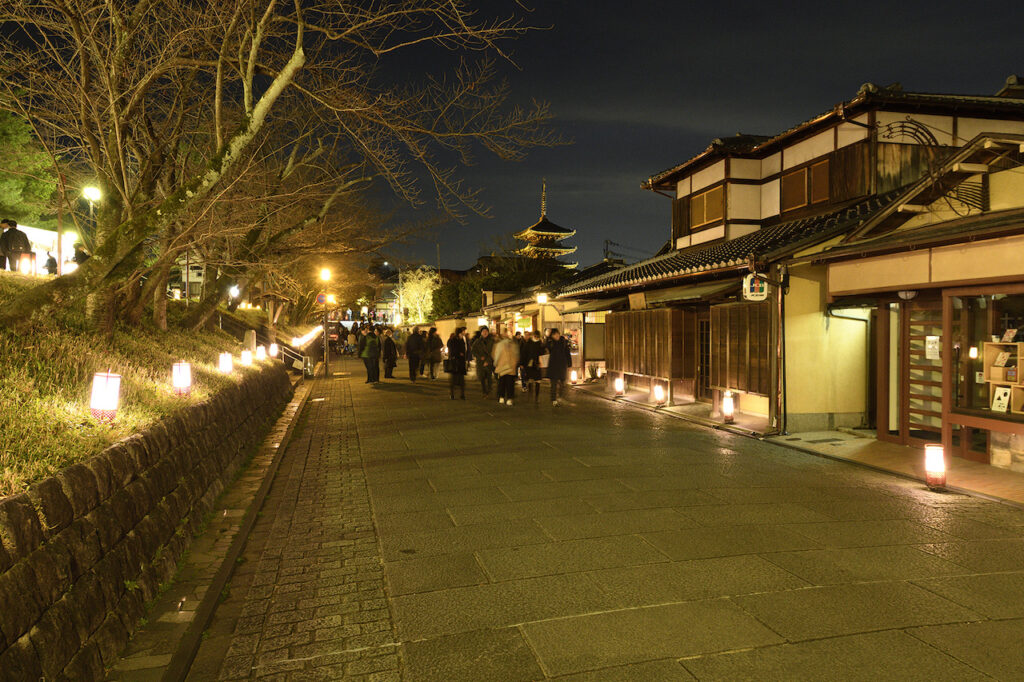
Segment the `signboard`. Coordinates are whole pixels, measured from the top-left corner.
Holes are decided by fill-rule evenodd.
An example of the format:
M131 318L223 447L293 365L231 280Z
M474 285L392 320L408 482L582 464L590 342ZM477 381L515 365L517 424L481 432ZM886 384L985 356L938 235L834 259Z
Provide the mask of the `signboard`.
M937 360L941 359L941 336L926 336L925 345L925 358L931 360Z
M1008 386L995 386L993 390L991 409L995 412L1007 412L1008 407L1010 400L1010 396L1011 388Z
M318 304L325 304L327 300L326 294L322 293L321 293L317 295L316 302Z
M633 293L629 294L629 306L631 310L641 310L647 308L646 299L646 295L643 291L638 293Z
M760 278L756 273L752 273L745 276L743 280L742 289L743 299L749 301L763 301L767 299L768 295L768 282Z

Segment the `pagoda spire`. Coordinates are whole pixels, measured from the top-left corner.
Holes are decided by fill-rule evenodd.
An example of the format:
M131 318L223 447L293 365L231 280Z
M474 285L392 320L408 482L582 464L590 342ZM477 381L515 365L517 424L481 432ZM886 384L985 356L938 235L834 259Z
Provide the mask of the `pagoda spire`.
M546 206L547 208L546 199L546 178L542 178L542 186L541 209L541 216L542 218L546 217Z

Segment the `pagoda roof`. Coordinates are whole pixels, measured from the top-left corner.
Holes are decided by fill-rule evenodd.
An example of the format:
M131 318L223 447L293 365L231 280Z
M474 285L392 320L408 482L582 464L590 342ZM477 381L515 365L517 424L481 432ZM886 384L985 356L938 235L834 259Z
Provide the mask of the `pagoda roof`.
M527 244L517 251L518 253L526 255L534 253L548 253L558 255L565 255L577 251L575 246L564 247L550 246L541 246L533 244Z
M514 238L525 239L531 235L548 236L556 237L560 239L567 238L575 234L576 231L559 226L548 220L547 215L542 215L539 221L533 225L515 234Z

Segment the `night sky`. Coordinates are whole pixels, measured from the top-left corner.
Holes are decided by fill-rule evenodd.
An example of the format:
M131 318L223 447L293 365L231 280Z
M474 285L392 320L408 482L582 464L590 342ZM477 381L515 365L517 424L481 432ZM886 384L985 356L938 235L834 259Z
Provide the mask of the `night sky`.
M492 207L493 217L449 225L439 231L442 268L467 268L481 252L495 249L496 239L534 223L539 218L541 177L548 178L548 219L576 230L574 258L584 267L601 259L605 238L627 245L634 260L658 250L670 234L670 199L639 188L641 181L702 151L712 139L737 133L775 134L853 97L863 82L901 83L907 91L994 94L1012 72L1024 75L1024 41L1018 30L1024 23L1024 1L948 2L944 1L887 3L683 2L638 3L603 0L536 0L530 23L553 28L532 33L511 45L519 70L505 64L502 70L519 102L535 98L550 102L557 130L573 145L533 151L523 162L506 163L484 156L465 175L474 186L484 188L483 199ZM397 258L436 263L436 243L423 240L393 249Z

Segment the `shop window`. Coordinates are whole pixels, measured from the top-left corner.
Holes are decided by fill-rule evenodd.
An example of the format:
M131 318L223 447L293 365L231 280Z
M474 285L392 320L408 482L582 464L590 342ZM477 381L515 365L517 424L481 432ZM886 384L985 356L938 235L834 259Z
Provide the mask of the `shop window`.
M1024 379L1022 375L1024 356L1024 295L993 294L978 296L953 297L953 322L958 331L954 339L954 362L959 370L953 373L954 387L954 406L962 410L979 411L990 417L1016 419L1024 418Z
M690 197L690 227L695 228L721 220L724 216L724 185Z

